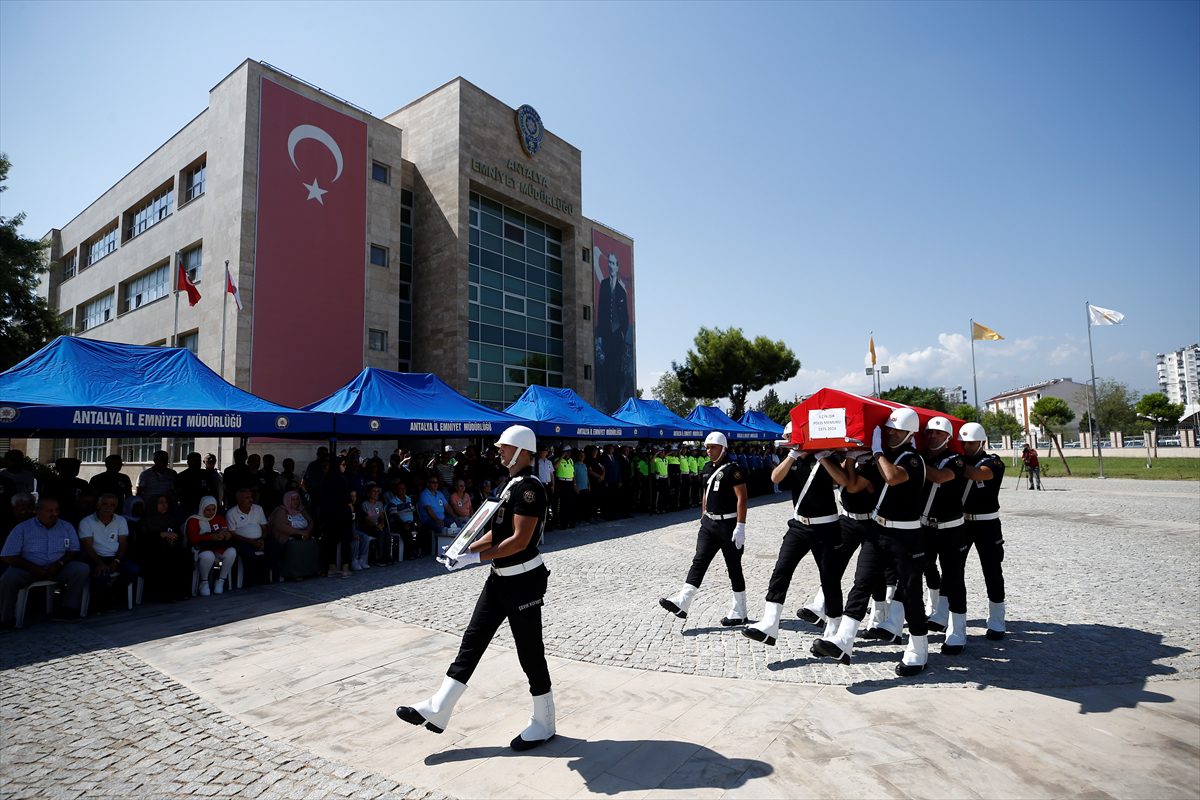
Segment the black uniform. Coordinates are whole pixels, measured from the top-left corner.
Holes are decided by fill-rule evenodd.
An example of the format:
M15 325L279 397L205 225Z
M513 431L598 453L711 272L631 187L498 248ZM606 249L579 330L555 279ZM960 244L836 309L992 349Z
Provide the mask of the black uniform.
M963 472L965 462L960 454L943 450L939 455L926 454L930 464L940 470L948 469L954 473L953 479L941 484L930 481L927 486L921 521L924 535L926 556L925 577L927 586L932 590L940 590L947 599L950 611L956 613L966 613L966 598L964 576L964 565L968 546L964 535L962 505L962 496L966 482ZM940 560L942 572L939 576L937 565Z
M986 453L982 449L973 460L965 459L974 467L989 467L993 477L985 481L966 481L962 502L965 521L963 528L966 548L963 552L964 561L971 545L975 546L978 552L989 600L994 603L1004 602L1005 595L1002 565L1004 554L1004 543L999 514L998 496L1006 466L998 455ZM959 613L965 613L965 600ZM955 610L951 599L951 611Z
M723 556L729 573L733 592L745 592L745 582L741 565L743 550L734 545L733 534L737 521L737 498L735 487L745 485L747 476L743 468L726 456L716 464L707 462L701 474L704 487L704 509L693 561L686 580L686 584L699 588L711 562L719 551Z
M783 603L795 569L804 556L811 550L819 570L827 616L833 619L842 615L841 573L834 576L830 568L837 566L831 555L840 542L840 529L833 480L829 472L814 458L807 457L800 461L794 461L787 478L793 489L793 518L788 521L788 525L769 584L766 602Z
M873 588L884 574L885 566L890 564L895 568L898 582L895 600L903 603L910 635L927 636L927 620L923 600L922 574L924 562L920 517L924 498L925 468L920 455L909 447L887 454L893 464L907 472L908 480L895 486L883 485L873 512L874 528L871 535L864 535L853 586L845 605L845 615L860 621L864 619Z
M539 696L551 691L551 683L543 646L541 613L549 572L541 563L519 574L501 575L496 569L519 567L539 557L537 546L546 519L548 503L545 488L528 467L506 481L500 491L501 504L491 522L491 539L494 547L512 535L514 528L513 515L537 517L537 526L526 548L519 553L491 561L493 567L485 583L463 637L457 657L447 671L447 676L464 684L468 682L500 625L507 619L515 642L519 661L529 681L531 696Z
M874 461L868 460L855 465L855 472L870 484L870 488L857 492L851 492L842 487L839 491L842 510L839 520L840 530L840 543L828 555L828 569L833 579L840 583L847 567L854 554L868 536L877 543L877 527L869 517L874 509L884 482ZM886 586L897 582L895 570L889 563L871 588L871 598L880 603L886 599Z

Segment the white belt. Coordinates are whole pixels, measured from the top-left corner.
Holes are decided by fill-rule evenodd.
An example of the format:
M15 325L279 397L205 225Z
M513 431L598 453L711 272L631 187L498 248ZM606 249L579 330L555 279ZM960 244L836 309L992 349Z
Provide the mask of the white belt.
M817 517L805 517L795 513L793 518L801 523L809 526L835 522L838 520L838 515L834 514Z
M999 519L1001 513L997 512L993 512L981 514L964 514L964 518L969 521L986 521Z
M538 555L533 558L525 562L510 566L500 567L493 564L491 568L494 574L506 577L523 574L543 565L542 555Z
M852 520L862 521L871 520L871 513L862 513L842 512L842 516Z
M705 511L704 516L714 520L722 520L737 519L737 513L719 514L715 514Z
M950 521L940 522L925 516L921 517L921 525L935 529L944 529L957 527L962 525L964 520L960 517Z
M882 527L900 529L919 529L921 525L920 521L915 520L911 521L897 521L884 518L873 511L871 516L874 521Z

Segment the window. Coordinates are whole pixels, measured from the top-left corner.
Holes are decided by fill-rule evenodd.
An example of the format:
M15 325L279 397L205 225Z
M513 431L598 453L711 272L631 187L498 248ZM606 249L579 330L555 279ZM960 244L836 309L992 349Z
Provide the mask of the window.
M184 251L182 255L184 266L189 278L193 283L197 283L200 279L202 260L202 246L197 246L189 250Z
M197 354L198 350L198 331L191 331L186 333L180 334L177 338L177 346L189 350L192 354Z
M79 459L82 463L101 463L106 456L107 444L107 439L103 438L78 438L76 442L75 457Z
M204 194L205 189L206 171L206 161L202 160L195 166L185 170L183 184L184 188L183 195L183 202L186 203Z
M134 310L150 302L166 296L170 290L170 262L167 261L155 268L123 284L121 288L122 304L122 313Z
M65 255L60 259L61 279L66 280L72 277L76 274L77 264L77 252L73 250L70 254Z
M411 191L401 189L401 242L398 254L399 300L399 326L393 352L398 360L397 368L401 371L408 371L411 367L412 345L413 298L412 287L413 249L413 196Z
M587 305L582 305L582 317L584 321L591 320L591 306Z
M191 437L172 438L170 451L171 455L171 459L173 463L186 463L187 456L191 453L195 451L195 438Z
M85 244L86 259L81 268L88 267L115 250L117 246L118 227L114 221L111 228L99 234L92 240Z
M377 162L373 162L372 167L372 180L386 184L390 184L390 168L386 165Z
M139 437L119 440L119 453L124 463L152 463L154 452L161 449L162 441L160 437Z
M592 366L589 364L584 364L583 369L583 376L585 380L592 380Z
M82 310L82 320L80 326L80 331L87 331L112 319L113 296L110 292L83 305Z
M582 248L581 257L584 262L590 263L591 259L591 253L590 248L585 247Z
M388 267L389 263L389 252L387 248L373 244L370 247L370 260L371 264L382 267Z
M68 310L60 315L60 320L64 328L69 331L74 329L74 310Z
M383 352L387 352L387 331L374 329L369 329L369 349L374 351Z
M168 182L150 197L130 210L126 212L124 238L128 241L169 216L172 209L174 194L173 182Z
M52 452L51 457L53 461L56 461L67 456L67 440L64 438L56 438L52 440Z

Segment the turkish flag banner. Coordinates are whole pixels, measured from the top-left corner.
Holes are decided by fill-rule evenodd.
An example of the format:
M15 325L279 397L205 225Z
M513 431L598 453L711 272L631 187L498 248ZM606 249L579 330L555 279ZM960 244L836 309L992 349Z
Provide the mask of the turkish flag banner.
M364 361L367 124L264 78L261 84L257 231L252 302L253 308L251 391L264 399L299 407L329 395L362 369Z
M178 259L177 274L177 282L176 293L181 290L185 291L188 296L189 306L194 306L201 300L201 295L198 289L189 277L185 268L182 256L181 254Z

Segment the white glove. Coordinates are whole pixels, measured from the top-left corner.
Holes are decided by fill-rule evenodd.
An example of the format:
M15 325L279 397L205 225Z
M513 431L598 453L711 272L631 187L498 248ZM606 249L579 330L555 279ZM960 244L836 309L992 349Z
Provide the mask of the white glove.
M824 450L818 452L814 454L814 459L818 462L823 460L833 455L835 453L830 450Z
M738 522L735 526L732 540L737 549L743 549L745 541L746 531L746 523L742 522Z
M480 563L480 557L478 553L474 552L468 552L454 559L444 556L437 558L437 561L445 566L448 571L454 571L470 565Z
M877 426L874 431L872 437L871 448L873 454L880 454L884 452L882 441L882 427Z
M798 446L794 446L789 449L787 456L794 461L800 461L804 454L804 451Z

